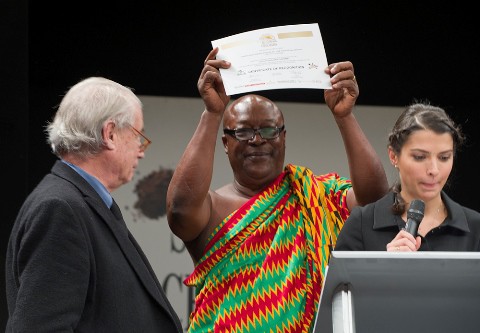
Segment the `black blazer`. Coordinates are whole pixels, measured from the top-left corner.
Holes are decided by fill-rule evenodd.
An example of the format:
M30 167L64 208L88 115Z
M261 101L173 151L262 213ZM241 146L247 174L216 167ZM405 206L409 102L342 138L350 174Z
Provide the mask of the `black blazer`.
M339 235L334 250L345 251L386 251L386 245L393 240L400 230L405 227L405 223L400 216L394 215L391 209L394 201L394 194L390 192L384 197L373 203L360 207L355 207L346 221ZM422 240L422 244L419 251L480 251L480 213L460 205L448 197L446 193L442 192L442 199L448 211L448 216L440 226L431 230Z
M12 230L6 256L6 288L9 317L6 332L182 332L181 323L165 295L146 257L121 218L117 219L107 207L95 190L75 171L61 161L57 161L50 172L30 194L20 210Z

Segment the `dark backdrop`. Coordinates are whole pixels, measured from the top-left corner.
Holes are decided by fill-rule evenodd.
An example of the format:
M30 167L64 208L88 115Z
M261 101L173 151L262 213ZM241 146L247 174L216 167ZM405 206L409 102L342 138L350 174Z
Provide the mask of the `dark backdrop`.
M1 240L2 266L9 231L22 201L49 169L55 159L45 142L43 130L67 88L83 78L93 75L105 76L135 89L138 94L149 95L198 97L196 82L204 60L211 47L211 40L246 31L280 25L307 23L319 23L329 62L352 60L361 91L357 104L404 106L416 99L428 99L434 104L444 107L464 129L470 143L458 157L448 193L456 200L467 206L480 210L475 190L480 185L476 176L479 144L477 101L480 74L476 50L479 45L476 13L466 4L458 1L441 5L436 1L366 4L354 1L210 1L172 2L158 1L104 2L100 1L58 2L15 0L0 0L2 111L0 115L0 142L3 154L2 174L6 181ZM323 102L323 91L301 89L269 91L264 94L277 101L307 102ZM0 324L5 323L7 310L4 301L4 287L0 287Z

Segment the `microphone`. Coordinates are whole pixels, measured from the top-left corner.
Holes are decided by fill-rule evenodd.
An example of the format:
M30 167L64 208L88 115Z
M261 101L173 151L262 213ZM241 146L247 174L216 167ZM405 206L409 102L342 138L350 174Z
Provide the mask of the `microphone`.
M422 220L424 216L425 203L421 199L416 199L411 201L409 208L407 211L407 220L405 228L406 231L416 237L417 235L419 225Z

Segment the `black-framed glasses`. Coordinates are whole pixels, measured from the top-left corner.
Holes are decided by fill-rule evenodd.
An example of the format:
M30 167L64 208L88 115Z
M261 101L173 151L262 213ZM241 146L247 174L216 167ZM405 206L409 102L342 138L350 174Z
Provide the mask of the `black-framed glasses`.
M251 128L227 129L223 129L224 134L230 135L235 138L239 141L248 141L254 139L257 133L264 139L269 140L277 138L281 132L285 129L284 125L280 127L264 127L255 129Z
M144 152L147 148L152 142L150 139L145 136L145 134L138 130L134 127L131 124L130 126L132 129L137 135L140 141L140 149Z

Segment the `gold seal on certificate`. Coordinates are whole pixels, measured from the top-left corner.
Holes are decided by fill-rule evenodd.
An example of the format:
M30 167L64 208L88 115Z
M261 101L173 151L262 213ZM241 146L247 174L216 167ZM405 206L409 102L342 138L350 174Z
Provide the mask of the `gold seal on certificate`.
M230 36L212 41L212 46L220 48L216 58L231 62L231 67L227 69L220 69L227 95L232 95L261 90L296 88L331 89L330 76L323 71L328 65L324 47L318 24L310 24L288 25L255 30Z

